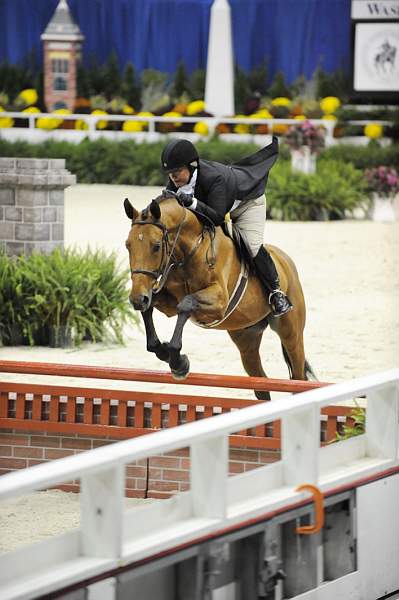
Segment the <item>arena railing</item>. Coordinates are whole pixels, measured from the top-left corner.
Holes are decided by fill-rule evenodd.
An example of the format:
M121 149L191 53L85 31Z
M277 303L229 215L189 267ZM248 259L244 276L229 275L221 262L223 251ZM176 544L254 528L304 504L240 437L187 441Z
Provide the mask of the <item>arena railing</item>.
M124 122L128 121L145 123L148 127L147 134L152 135L156 133L156 125L160 124L189 123L194 124L200 122L205 123L209 129L209 135L212 135L219 124L240 125L238 124L254 125L267 125L272 133L274 125L298 125L299 121L295 119L267 119L237 116L226 118L217 117L181 116L177 117L124 115L92 115L75 113L71 114L41 113L28 113L12 111L0 112L0 118L9 117L13 119L22 119L28 122L28 129L36 129L36 121L40 118L44 118L71 121L81 121L87 125L87 136L90 138L99 133L96 127L98 122L103 121L110 122ZM326 133L326 147L333 143L333 133L336 122L335 120L312 119L308 119L313 125L325 127ZM133 138L136 133L129 132ZM76 131L81 133L81 129Z
M217 539L218 535L279 512L312 503L306 492L296 488L304 484L316 485L324 496L355 487L373 479L383 478L399 471L398 436L399 369L308 391L270 403L262 403L237 411L108 446L3 476L0 480L0 501L41 489L46 489L63 481L81 478L81 524L78 530L4 556L0 560L0 585L3 596L10 599L26 597L27 589L33 598L84 581L91 582L108 577L123 566L138 564L203 540ZM130 512L124 510L124 467L130 462L184 447L190 447L191 490L161 503L154 503ZM282 459L275 463L234 477L228 478L228 436L234 432L255 427L277 419L282 421ZM320 408L360 395L367 396L367 417L365 434L320 449Z

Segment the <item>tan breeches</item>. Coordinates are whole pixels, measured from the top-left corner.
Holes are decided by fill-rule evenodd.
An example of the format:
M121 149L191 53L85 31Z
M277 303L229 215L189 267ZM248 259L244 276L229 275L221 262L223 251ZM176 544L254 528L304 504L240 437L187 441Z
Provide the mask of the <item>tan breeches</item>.
M230 216L232 221L246 240L249 248L253 257L257 255L259 248L263 245L264 237L264 232L266 217L266 203L265 196L263 195L255 199L241 202L238 207L231 211Z

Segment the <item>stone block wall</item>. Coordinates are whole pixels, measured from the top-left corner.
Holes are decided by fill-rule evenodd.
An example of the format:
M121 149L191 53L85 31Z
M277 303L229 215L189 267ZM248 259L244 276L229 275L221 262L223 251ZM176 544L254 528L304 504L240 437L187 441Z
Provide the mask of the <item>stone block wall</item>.
M65 169L65 159L0 158L0 249L5 250L8 255L29 254L33 251L48 253L58 247L63 247L64 239L64 192L65 188L76 183L76 176Z

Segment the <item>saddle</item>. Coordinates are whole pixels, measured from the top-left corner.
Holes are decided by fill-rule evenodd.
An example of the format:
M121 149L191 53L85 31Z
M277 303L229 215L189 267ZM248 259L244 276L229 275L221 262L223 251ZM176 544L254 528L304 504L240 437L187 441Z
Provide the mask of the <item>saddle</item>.
M253 258L246 239L241 232L233 222L229 219L222 224L222 229L226 236L230 238L233 242L240 262L244 262L247 267L249 271L255 272L255 267Z

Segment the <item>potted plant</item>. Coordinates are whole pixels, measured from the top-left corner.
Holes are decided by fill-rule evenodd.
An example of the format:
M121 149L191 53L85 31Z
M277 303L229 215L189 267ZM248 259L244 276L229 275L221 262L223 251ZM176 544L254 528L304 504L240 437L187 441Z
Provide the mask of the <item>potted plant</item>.
M399 189L399 175L395 168L381 165L381 166L366 169L364 173L367 184L367 188L372 200L370 215L372 220L380 222L390 222L395 221L395 213L393 205L393 200Z
M325 144L325 132L323 127L315 127L310 121L305 119L298 125L294 125L289 128L284 137L285 141L291 150L291 166L292 170L302 172L308 174L314 174L316 171L316 156L319 150L323 148Z

